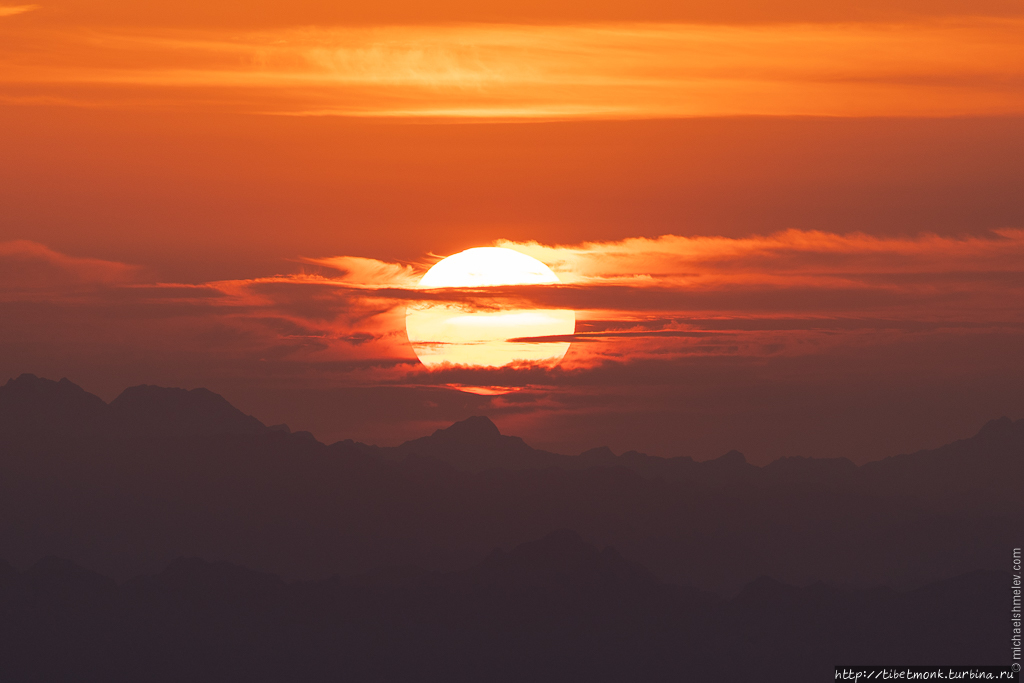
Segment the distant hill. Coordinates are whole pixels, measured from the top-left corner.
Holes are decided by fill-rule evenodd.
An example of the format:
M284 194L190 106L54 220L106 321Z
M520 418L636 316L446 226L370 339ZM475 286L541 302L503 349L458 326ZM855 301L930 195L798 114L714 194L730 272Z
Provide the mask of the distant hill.
M575 681L829 681L836 663L898 664L932 662L954 665L1007 662L1005 618L1010 577L1006 572L976 572L911 591L836 589L819 584L799 589L762 576L729 599L667 585L610 548L598 549L571 532L559 531L504 552L496 551L468 570L443 573L400 567L347 578L293 583L226 563L178 558L161 572L119 584L64 560L47 557L22 573L0 563L0 661L9 680L30 681L324 681L552 682Z
M23 567L47 555L60 555L119 579L158 570L179 555L228 561L294 579L356 574L378 566L408 564L446 572L479 564L495 547L508 549L559 529L572 529L592 544L616 547L626 561L648 567L658 579L730 595L762 574L797 586L819 581L852 586L913 586L977 570L1004 570L1008 549L1021 546L1024 512L1018 492L1024 469L1024 421L993 420L976 435L938 449L884 459L859 467L844 459L785 458L759 468L734 451L715 460L665 459L598 448L573 457L534 449L517 437L502 435L487 417L474 417L391 449L346 441L326 445L282 425L267 427L209 391L136 386L108 404L73 384L24 375L0 387L0 555Z

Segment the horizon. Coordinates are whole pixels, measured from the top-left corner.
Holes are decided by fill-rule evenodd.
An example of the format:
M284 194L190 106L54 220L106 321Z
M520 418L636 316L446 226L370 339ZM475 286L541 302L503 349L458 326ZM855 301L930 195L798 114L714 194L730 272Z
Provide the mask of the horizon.
M609 450L617 458L628 453L667 459L681 458L699 463L717 460L736 454L742 456L747 464L762 468L785 458L806 458L807 456L783 455L775 459L762 462L752 461L743 453L733 448L718 455L703 459L696 459L685 453L670 455L659 455L643 453L631 448L616 453L603 444L595 444L574 453L551 453L564 457L577 457L590 451ZM482 414L467 416L437 428L433 432L406 440L389 443L370 443L365 445L376 448L396 448L417 440L438 434L458 425L483 419L493 426L501 436L521 437L503 431L491 417ZM157 385L142 384L125 388L109 400L98 397L107 405L135 389L158 389L190 393L196 391L206 392L222 400L231 408L237 411L237 407L220 395L204 387L161 387ZM1006 415L988 419L976 429L948 443L941 443L938 447L976 437L992 426L1022 422L1024 418L1014 419ZM867 463L936 449L938 446L923 446L903 453L898 453L874 458L854 459L843 456L816 456L825 460L847 460L859 467ZM260 424L268 429L287 428L289 433L308 434L321 444L330 446L355 439L344 438L333 441L320 441L312 431L292 429L287 423L261 419L248 415L258 420ZM56 383L66 382L87 394L96 395L65 377L55 380L38 376L32 373L24 373L16 377L10 377L0 389L27 380L37 380ZM526 441L527 446L533 446Z

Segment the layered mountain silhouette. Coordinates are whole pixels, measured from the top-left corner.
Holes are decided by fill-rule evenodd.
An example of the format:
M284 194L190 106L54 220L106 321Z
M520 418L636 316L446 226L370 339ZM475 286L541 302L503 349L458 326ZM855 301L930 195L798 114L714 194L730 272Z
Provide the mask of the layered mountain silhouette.
M255 434L264 432L267 428L255 418L242 413L222 397L205 389L188 390L144 385L128 388L108 405L99 398L85 391L65 378L57 382L26 374L10 380L0 390L0 429L7 433L101 434L141 438L185 437L218 434Z
M47 557L22 573L0 563L0 661L9 680L82 681L500 681L829 681L838 662L902 665L908 661L968 665L1006 660L1005 617L1010 576L1003 572L977 572L907 592L839 589L820 585L796 588L762 576L730 599L665 584L608 548L600 550L564 529L506 552L494 552L473 568L451 573L396 568L347 578L293 583L226 563L178 558L160 572L119 584L67 561Z
M502 435L486 417L475 417L390 449L347 441L326 445L282 425L267 427L210 391L133 387L108 404L66 380L55 382L25 374L0 388L0 556L23 568L51 554L119 579L159 571L179 555L231 562L294 580L353 575L380 566L409 565L450 572L482 563L495 548L509 549L560 529L572 529L590 544L615 547L625 561L647 567L658 580L730 595L763 574L799 587L821 580L835 585L913 587L974 571L1005 569L1008 549L1019 546L1024 517L1018 491L1024 468L1024 420L995 419L974 436L937 449L875 461L859 467L844 459L783 458L761 468L750 464L736 451L706 462L596 449L572 457L534 449L517 437Z

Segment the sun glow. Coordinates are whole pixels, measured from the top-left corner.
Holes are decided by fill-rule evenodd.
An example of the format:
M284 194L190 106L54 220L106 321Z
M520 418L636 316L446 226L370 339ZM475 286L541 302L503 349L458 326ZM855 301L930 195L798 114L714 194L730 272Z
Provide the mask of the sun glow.
M499 367L518 362L556 364L563 358L570 345L568 341L536 342L512 341L518 338L534 338L571 335L575 330L575 314L573 310L529 309L479 310L465 304L424 302L407 307L406 320L407 334L417 356L428 368L446 364L482 367ZM540 261L512 249L491 247L469 249L444 259L432 267L422 278L418 286L425 289L497 287L501 286L558 284L559 280L553 271Z

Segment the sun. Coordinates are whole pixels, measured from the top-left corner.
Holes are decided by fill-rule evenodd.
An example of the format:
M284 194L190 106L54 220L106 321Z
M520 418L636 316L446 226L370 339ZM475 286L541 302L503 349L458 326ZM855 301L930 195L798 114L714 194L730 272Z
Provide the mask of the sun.
M565 338L575 332L575 313L570 309L512 308L482 311L463 304L447 302L423 302L407 307L406 326L409 340L418 358L429 368L447 364L480 367L500 367L514 363L557 364L571 346ZM440 261L423 276L418 286L423 289L496 287L511 285L547 285L560 283L557 275L541 261L515 250L495 247L470 248ZM551 341L524 341L545 337L562 337Z

